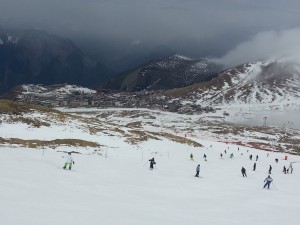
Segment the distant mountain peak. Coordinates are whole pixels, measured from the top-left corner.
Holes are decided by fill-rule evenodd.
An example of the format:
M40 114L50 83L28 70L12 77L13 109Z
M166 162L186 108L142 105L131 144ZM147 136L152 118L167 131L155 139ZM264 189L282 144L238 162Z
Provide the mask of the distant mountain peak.
M196 82L210 80L219 72L223 70L223 66L215 63L207 59L191 59L187 57L177 54L168 57L153 61L146 65L129 72L116 77L110 81L103 84L100 88L130 91L155 90L161 90L182 87L192 84Z
M233 68L228 69L222 72L216 77L208 82L198 83L183 88L166 91L167 95L171 95L179 97L197 99L197 103L203 105L226 105L259 104L273 104L292 103L299 102L300 96L300 71L297 65L289 63L285 63L277 61L257 61L255 62L243 64Z
M0 31L0 94L7 92L13 87L18 85L31 83L34 84L44 84L48 85L60 83L71 83L86 86L96 86L113 73L100 63L86 55L80 50L69 40L50 34L46 32L34 29L26 30L8 31L4 29Z

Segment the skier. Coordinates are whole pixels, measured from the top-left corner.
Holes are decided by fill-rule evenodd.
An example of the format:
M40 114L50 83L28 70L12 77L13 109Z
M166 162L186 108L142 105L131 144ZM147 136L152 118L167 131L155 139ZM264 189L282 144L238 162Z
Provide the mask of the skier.
M256 169L256 161L253 166L253 171L257 170Z
M246 172L246 170L243 166L241 170L243 177L247 177Z
M272 168L271 164L269 167L269 174L271 174Z
M220 155L221 159L223 156L223 154L221 152Z
M286 174L287 172L285 165L283 168L283 173Z
M275 162L278 163L278 158L275 158Z
M203 157L205 161L207 161L207 157L205 153Z
M70 152L65 156L63 156L61 157L67 159L64 161L66 161L64 166L63 169L66 169L69 164L69 169L70 171L72 167L72 163L75 164L75 163L71 155L71 152Z
M238 152L240 150L238 146Z
M269 153L268 152L267 157L269 157Z
M193 160L194 160L192 152L190 155L190 159Z
M263 188L267 187L267 185L269 190L270 185L273 180L270 176L269 174L268 177L263 181L266 182Z
M252 153L249 157L250 160L252 160Z
M233 153L231 153L230 156L231 160L234 156Z
M225 154L227 154L226 148L224 151Z
M256 161L258 161L258 157L259 158L257 154L256 159Z
M288 169L292 170L291 171L291 175L293 173L293 169L292 162L291 162Z
M156 163L154 159L154 158L150 159L149 158L150 164L150 170L153 170L154 166Z
M196 168L196 173L195 177L199 177L200 168L200 164L198 164Z

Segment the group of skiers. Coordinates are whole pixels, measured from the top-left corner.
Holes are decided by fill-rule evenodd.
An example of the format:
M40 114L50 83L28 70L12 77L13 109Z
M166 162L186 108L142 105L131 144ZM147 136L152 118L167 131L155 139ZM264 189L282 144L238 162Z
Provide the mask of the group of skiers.
M290 172L292 175L293 171L293 168L292 161L287 169L284 165L283 169L283 173L286 174Z
M61 157L65 158L65 163L63 167L63 169L67 169L67 166L70 171L72 168L72 164L74 165L75 163L72 157L71 152L70 152L66 155ZM269 167L268 173L269 173L268 177L264 180L265 184L262 188L266 188L266 186L269 190L271 184L273 180L270 176L270 175L272 172L272 167L270 164ZM283 169L283 173L285 174L291 172L289 173L293 173L293 168L292 161L287 169L284 165ZM150 159L149 158L150 166L150 170L153 170L156 163L154 158ZM198 164L196 168L196 173L195 177L199 177L200 171L200 164ZM246 170L244 167L242 167L241 172L243 177L247 177ZM253 171L257 170L256 169L256 162L255 162L253 166ZM190 159L193 160L194 160L194 158L193 154L190 154ZM206 162L207 160L207 156L205 153L203 157ZM231 153L229 158L233 158L233 153ZM252 160L252 153L249 157L250 160ZM258 155L256 155L256 161L259 161L258 160ZM222 152L220 155L221 159L223 156ZM276 157L275 161L278 163L278 159ZM227 154L226 150L225 149L224 153Z
M265 184L263 187L264 188L266 188L266 186L269 190L270 186L270 185L273 180L270 176L269 174L268 177L264 180ZM245 177L247 177L246 173L246 169L243 167L242 166L241 173L242 171L242 176ZM254 165L256 168L256 163Z

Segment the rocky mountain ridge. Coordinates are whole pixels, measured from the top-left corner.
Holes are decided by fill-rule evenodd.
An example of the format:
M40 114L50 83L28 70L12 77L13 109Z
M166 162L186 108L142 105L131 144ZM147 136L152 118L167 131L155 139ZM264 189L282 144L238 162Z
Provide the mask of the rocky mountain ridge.
M111 71L103 65L86 55L73 44L70 40L58 37L39 30L9 31L0 29L0 94L5 92L17 85L24 84L44 84L48 85L60 83L66 83L78 84L91 87L102 81L111 75Z
M98 89L110 89L122 91L127 91L158 90L162 90L182 87L190 85L196 82L206 81L211 79L225 68L221 65L216 63L208 59L191 59L187 57L179 55L173 55L168 57L156 60L132 71L126 72L119 76L115 77L109 81L102 84Z
M262 104L293 103L299 102L300 96L300 67L293 63L274 61L258 61L256 62L243 64L233 68L228 69L222 72L215 78L207 82L197 83L190 86L164 92L169 96L178 97L182 99L195 99L196 103L199 104L220 106L225 105Z

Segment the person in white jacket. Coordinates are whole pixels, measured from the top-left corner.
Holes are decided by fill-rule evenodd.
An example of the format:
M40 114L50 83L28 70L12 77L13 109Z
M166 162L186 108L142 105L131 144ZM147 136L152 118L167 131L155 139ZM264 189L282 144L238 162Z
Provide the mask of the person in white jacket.
M69 164L69 170L71 170L72 166L72 164L75 164L73 159L71 155L71 152L70 152L65 156L62 157L66 159L66 160L65 164L63 168L64 169L66 169Z

